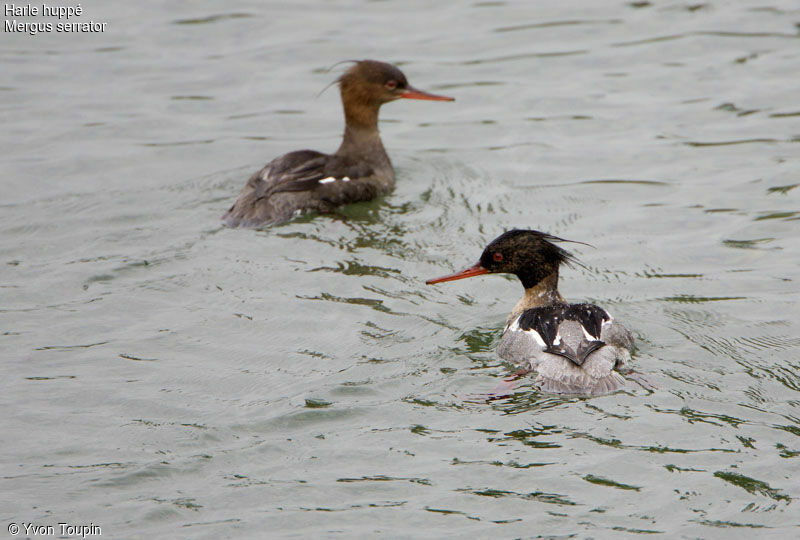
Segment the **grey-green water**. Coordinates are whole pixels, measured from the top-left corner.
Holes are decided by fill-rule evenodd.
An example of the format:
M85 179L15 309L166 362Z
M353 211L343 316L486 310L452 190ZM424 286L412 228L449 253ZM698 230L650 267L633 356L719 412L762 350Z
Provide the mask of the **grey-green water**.
M0 183L0 434L0 531L12 524L96 524L106 538L614 538L649 533L666 538L795 538L800 530L800 329L798 304L800 187L800 10L793 0L682 2L450 2L82 2L83 18L109 23L104 34L0 34ZM537 228L596 246L571 246L585 265L561 273L566 298L600 303L633 329L639 344L635 368L658 386L588 400L539 395L524 384L505 400L472 404L466 396L491 390L510 370L492 352L505 317L522 290L516 281L492 276L429 287L423 281L474 262L486 242L511 226ZM400 64L414 86L456 96L456 103L397 102L382 110L382 137L397 169L397 190L385 199L262 231L224 229L218 221L251 172L281 153L300 148L334 151L343 126L337 92L317 93L340 72L326 67L347 58L375 58Z

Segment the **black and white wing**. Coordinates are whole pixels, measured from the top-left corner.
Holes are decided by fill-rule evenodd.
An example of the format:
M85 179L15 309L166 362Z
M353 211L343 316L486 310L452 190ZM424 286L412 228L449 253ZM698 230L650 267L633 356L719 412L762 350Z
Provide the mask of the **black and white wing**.
M528 309L509 325L508 331L526 332L537 343L543 352L562 356L580 367L590 354L605 345L601 338L603 325L610 323L612 319L608 313L600 307L589 304L557 305ZM576 324L563 325L568 321Z

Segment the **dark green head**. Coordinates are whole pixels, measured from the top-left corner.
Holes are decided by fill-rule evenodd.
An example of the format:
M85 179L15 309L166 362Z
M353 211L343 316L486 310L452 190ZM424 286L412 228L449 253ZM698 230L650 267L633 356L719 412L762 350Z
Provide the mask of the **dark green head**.
M504 233L492 241L484 250L478 263L458 273L429 280L425 283L430 284L459 279L490 273L508 273L517 275L526 289L534 286L548 276L557 272L560 264L573 262L574 258L570 253L553 243L566 240L539 231L514 229Z

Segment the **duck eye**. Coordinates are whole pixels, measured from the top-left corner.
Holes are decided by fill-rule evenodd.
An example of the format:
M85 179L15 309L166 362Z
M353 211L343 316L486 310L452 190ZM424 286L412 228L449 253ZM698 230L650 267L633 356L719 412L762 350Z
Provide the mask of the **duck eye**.
M390 90L394 90L397 86L398 84L396 80L390 80L385 83L386 88Z
M503 256L502 253L498 252L495 252L493 255L493 260L496 262L500 262L503 260Z

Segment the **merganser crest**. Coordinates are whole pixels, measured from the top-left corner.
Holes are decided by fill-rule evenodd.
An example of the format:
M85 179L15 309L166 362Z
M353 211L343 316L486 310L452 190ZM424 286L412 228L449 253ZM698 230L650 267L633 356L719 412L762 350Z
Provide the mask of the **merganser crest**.
M566 358L578 366L582 365L590 354L606 344L600 339L603 325L611 322L612 318L603 308L590 304L557 304L525 310L508 329L535 333L534 339L543 347L544 352L555 354ZM580 324L584 337L575 350L564 342L559 332L559 327L565 321L574 321Z

